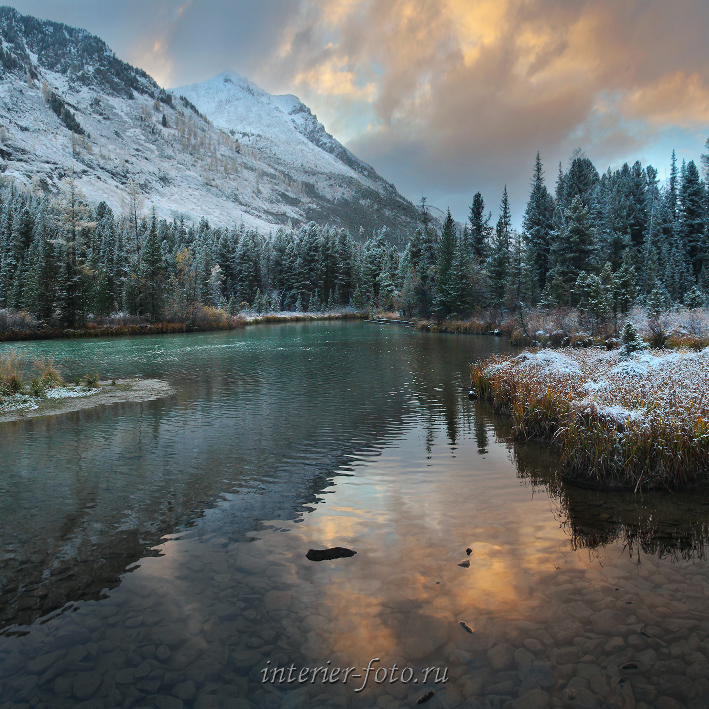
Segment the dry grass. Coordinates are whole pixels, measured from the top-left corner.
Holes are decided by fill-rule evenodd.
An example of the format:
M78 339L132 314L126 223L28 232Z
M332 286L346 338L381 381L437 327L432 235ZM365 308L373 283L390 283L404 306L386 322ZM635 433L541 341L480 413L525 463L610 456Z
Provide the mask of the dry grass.
M0 395L9 396L28 393L32 396L39 397L43 396L47 390L63 385L63 379L56 367L52 358L41 358L33 360L31 366L25 357L14 351L8 351L0 354ZM29 380L26 392L24 382Z
M0 353L0 394L10 395L20 393L23 387L23 381L24 361L16 352L12 352Z
M646 352L623 359L618 351L567 349L524 354L517 357L498 357L472 366L472 381L479 396L491 402L495 410L511 414L514 435L521 438L552 437L561 444L561 471L575 480L601 487L647 488L664 486L675 487L695 482L709 475L709 351Z
M39 372L38 381L45 387L60 386L63 382L63 378L55 367L54 360L51 358L42 358L34 361L34 368Z

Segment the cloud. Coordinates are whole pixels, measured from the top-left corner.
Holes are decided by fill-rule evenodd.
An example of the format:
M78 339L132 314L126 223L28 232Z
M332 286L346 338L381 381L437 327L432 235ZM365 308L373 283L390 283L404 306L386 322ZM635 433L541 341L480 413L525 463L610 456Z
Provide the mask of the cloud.
M349 146L412 196L416 190L460 201L487 187L495 203L505 181L514 183L519 203L525 196L534 155L539 148L551 168L579 145L603 168L662 138L665 132L682 126L695 131L709 119L709 44L704 40L709 26L709 4L695 0L674 4L645 0L454 0L383 0L353 3L310 0L286 31L289 39L264 74L292 81L304 99L330 120L340 123L349 134ZM357 123L341 119L344 110L356 110Z
M294 0L163 0L102 4L76 0L21 0L15 5L22 11L84 27L102 36L124 58L143 67L164 84L177 85L203 80L228 68L238 71L273 92L297 93L318 115L328 129L414 200L423 192L444 208L450 203L456 218L462 218L473 193L480 189L495 206L506 182L518 217L523 209L536 150L540 150L550 177L575 147L582 147L600 169L639 157L665 161L673 148L696 159L703 146L698 134L709 124L709 4L704 0L622 0Z

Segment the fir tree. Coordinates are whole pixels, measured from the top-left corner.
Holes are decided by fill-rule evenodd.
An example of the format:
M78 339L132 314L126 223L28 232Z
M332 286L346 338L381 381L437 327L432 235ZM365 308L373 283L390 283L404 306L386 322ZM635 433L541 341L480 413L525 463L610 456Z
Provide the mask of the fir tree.
M488 241L492 232L490 225L491 213L485 214L485 206L482 194L478 191L474 196L470 209L469 222L469 232L473 258L484 260L487 256Z
M537 153L531 186L531 190L524 217L523 225L534 269L539 290L543 290L549 268L551 241L553 222L554 202L545 185L543 168L539 152Z
M489 261L488 269L492 283L494 297L501 303L504 297L507 278L509 271L511 224L511 215L508 194L505 186L500 206L500 213L495 231L494 239Z

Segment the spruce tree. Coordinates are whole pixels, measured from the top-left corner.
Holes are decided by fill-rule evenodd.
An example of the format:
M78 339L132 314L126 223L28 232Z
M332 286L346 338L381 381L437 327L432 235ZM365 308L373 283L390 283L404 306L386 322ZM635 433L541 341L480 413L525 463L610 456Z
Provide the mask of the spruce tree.
M454 295L452 289L452 271L454 263L457 241L455 225L449 209L448 211L438 243L437 272L437 284L436 309L439 315L444 317L450 314L454 305Z
M491 213L485 214L485 206L482 194L478 191L474 196L470 209L469 222L469 231L473 258L483 260L487 257L488 241L492 232L490 225Z
M142 302L143 307L150 318L154 320L159 316L162 306L163 284L163 269L161 245L158 241L156 217L153 212L150 228L146 236L142 251L143 255L140 267Z
M694 161L690 161L686 166L680 185L679 200L680 207L679 222L679 232L688 262L696 283L703 264L703 249L706 226L706 192L705 187L699 176L699 172Z
M534 272L539 290L543 290L549 268L551 240L553 225L554 202L544 182L544 172L539 152L537 152L529 198L525 212L523 224L525 234L534 268Z
M509 270L511 226L511 215L508 194L505 184L500 206L500 212L494 236L488 267L490 275L493 294L499 304L503 302Z

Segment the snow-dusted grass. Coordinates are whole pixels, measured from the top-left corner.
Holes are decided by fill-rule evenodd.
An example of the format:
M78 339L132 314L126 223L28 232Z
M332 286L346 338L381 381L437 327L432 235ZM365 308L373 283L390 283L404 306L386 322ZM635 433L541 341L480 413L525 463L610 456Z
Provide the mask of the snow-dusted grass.
M299 311L289 311L267 312L262 314L252 313L244 313L242 316L246 325L269 323L326 320L345 319L357 319L367 317L367 313L363 313L347 308L330 311L307 312Z
M625 358L618 350L566 349L526 352L516 357L498 357L472 366L473 385L479 396L492 402L496 410L511 413L515 435L524 438L539 436L554 437L562 446L562 472L577 480L605 487L677 487L709 476L709 347L697 352L685 350L672 351L654 350L635 353Z
M35 359L30 367L26 359L11 349L0 353L0 414L6 414L10 412L25 412L37 410L41 401L71 399L89 396L100 391L97 373L87 374L83 384L66 385L56 368L52 359ZM31 371L37 374L27 383Z

